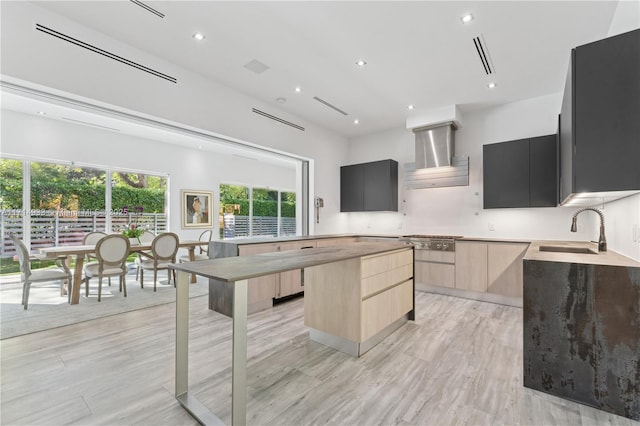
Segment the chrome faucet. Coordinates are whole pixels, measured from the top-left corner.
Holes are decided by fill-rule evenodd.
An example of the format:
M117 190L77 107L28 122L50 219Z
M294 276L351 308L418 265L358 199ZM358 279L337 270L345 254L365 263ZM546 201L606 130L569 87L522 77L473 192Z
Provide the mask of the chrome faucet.
M600 232L598 244L598 252L607 252L607 246L605 234L604 214L598 209L591 207L587 207L578 211L573 215L572 219L571 232L577 232L577 216L582 212L589 210L596 212L600 217Z

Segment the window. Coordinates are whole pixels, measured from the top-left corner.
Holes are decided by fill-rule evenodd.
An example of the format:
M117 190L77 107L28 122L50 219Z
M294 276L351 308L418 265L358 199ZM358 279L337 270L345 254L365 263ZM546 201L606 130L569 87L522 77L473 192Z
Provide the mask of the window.
M258 188L252 189L252 196L251 235L256 236L278 236L278 191Z
M296 235L296 196L295 192L280 192L280 218L279 235L282 236Z
M220 184L220 209L219 226L221 239L257 236L281 236L297 234L296 223L296 192L281 192L273 189L253 188L241 185Z
M156 233L167 231L168 227L165 201L168 184L166 176L112 170L101 168L0 158L0 215L3 243L0 257L4 260L13 256L14 250L9 234L17 234L33 252L40 248L55 246L81 244L85 234L93 231L118 232L128 224L133 222ZM23 199L23 190L27 198ZM29 230L25 235L23 229Z
M105 213L105 171L91 168L70 166L58 164L34 162L30 164L30 241L32 250L45 247L64 245L76 245L81 244L85 233L93 231L106 231Z
M112 219L112 229L117 232L126 227L131 223L135 223L137 227L145 228L157 234L167 229L167 217L165 213L165 195L167 188L167 177L138 173L113 172L111 176L111 209L114 213Z

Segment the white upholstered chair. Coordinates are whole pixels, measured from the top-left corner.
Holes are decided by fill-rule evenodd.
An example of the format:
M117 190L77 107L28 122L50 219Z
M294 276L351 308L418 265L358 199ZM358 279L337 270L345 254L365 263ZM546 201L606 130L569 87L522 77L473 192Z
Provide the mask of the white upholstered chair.
M208 244L204 246L200 246L195 250L198 250L198 253L194 253L194 261L204 260L208 260L209 258L208 254L209 246ZM199 241L203 241L210 242L212 238L213 234L213 230L207 230L202 232L199 238ZM179 258L179 262L187 262L191 261L188 255L184 255Z
M22 300L22 304L25 310L28 309L28 303L31 286L32 283L60 280L60 291L62 296L64 291L64 282L71 283L71 273L68 267L64 261L59 262L59 268L51 268L31 270L31 259L27 248L23 242L14 235L11 235L11 239L13 240L16 250L20 267L21 275L21 280L23 284ZM68 293L68 298L70 301L70 287Z
M102 238L97 242L95 253L98 260L84 266L86 295L89 296L89 283L90 279L96 277L99 279L98 295L98 301L101 302L102 284L103 277L119 276L120 292L124 291L124 296L127 297L126 282L127 269L126 260L129 253L130 245L129 239L119 234L113 234Z
M177 234L173 233L161 233L152 241L151 250L151 256L145 253L141 253L141 259L139 266L141 270L140 279L141 288L144 288L143 283L145 270L154 270L154 291L156 291L157 275L158 270L167 269L169 282L171 281L171 270L167 267L171 264L176 262L176 254L178 250L179 242L179 238ZM175 286L175 271L173 271L174 288Z

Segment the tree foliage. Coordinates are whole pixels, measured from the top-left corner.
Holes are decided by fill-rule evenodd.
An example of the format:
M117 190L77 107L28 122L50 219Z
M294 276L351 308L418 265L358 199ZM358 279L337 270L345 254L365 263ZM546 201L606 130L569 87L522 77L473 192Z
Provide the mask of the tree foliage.
M33 162L30 169L31 181L31 207L35 209L105 210L106 174L104 170L67 166L65 165ZM112 208L120 210L127 207L130 211L136 209L148 213L164 213L166 178L136 174L114 173L112 183ZM22 162L18 160L0 159L0 209L19 209L23 207L22 198L23 179L22 174ZM135 185L129 185L129 180Z

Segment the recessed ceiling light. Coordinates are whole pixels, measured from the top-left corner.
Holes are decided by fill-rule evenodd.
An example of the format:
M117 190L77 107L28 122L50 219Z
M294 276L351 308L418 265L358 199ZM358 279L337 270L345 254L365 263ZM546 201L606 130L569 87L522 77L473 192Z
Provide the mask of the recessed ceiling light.
M406 107L410 110L412 110L416 107L413 105L408 105L408 107Z
M465 24L471 22L474 18L472 14L470 13L464 15L459 19Z
M282 97L278 97L277 99L276 97L276 102L282 104L284 104L287 100L286 98Z
M205 35L199 32L195 32L197 33L193 34L193 38L199 41L203 41L206 38Z
M487 87L490 89L495 89L493 88L497 87L497 83L493 82L491 82L487 84Z
M202 145L198 145L198 149L202 150L203 148L203 146Z
M43 115L47 115L47 113L43 111L38 111L37 113L40 115L45 116Z
M367 64L364 60L361 59L356 62L356 64L357 66L362 68L363 67Z
M359 123L359 120L358 119L354 119L353 123L356 125L360 124Z
M295 86L295 91L296 93L300 93L302 91L301 87L297 86L296 88Z

